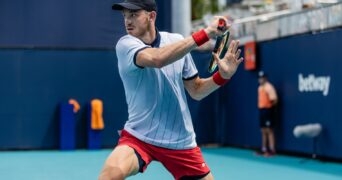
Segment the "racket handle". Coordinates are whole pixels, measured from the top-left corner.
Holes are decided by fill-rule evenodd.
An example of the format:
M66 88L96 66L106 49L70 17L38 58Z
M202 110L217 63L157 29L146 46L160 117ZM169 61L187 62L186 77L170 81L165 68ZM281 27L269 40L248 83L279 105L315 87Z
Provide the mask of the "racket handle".
M225 31L226 29L226 21L224 19L220 18L219 20L217 29L221 31Z
M226 29L226 21L224 19L220 18L219 20L217 29L221 31L225 31ZM216 37L216 41L213 51L215 53L217 53L219 47L223 38L221 37L223 36L218 36Z
M222 36L218 36L217 35L216 40L213 50L214 53L217 53L218 49L220 46L222 40Z

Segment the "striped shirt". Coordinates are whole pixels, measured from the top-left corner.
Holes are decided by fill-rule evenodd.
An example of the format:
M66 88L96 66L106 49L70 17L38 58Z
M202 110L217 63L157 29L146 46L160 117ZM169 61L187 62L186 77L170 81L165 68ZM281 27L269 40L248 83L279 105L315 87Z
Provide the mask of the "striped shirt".
M164 32L157 32L157 37L152 45L145 44L140 40L130 35L123 36L118 42L116 46L116 51L118 62L119 73L123 83L125 91L126 100L128 107L128 119L125 124L124 129L139 139L147 143L157 146L172 149L189 149L197 146L190 112L188 108L184 87L183 80L191 79L197 76L198 72L196 68L190 53L177 61L161 68L139 67L136 63L136 57L137 53L145 48L152 47L161 47L167 44L175 42L184 38L181 35Z

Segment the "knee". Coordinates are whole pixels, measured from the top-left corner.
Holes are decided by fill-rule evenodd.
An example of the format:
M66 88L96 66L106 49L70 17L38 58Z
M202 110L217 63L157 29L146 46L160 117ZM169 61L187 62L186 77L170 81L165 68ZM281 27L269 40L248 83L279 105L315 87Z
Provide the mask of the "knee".
M100 174L98 180L124 180L125 178L125 176L121 169L117 167L107 167L103 169Z

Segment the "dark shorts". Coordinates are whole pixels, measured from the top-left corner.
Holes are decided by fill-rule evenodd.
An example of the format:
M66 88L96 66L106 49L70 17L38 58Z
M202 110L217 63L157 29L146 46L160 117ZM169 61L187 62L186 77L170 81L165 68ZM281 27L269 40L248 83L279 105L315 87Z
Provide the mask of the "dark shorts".
M139 172L143 172L150 163L153 160L161 162L174 177L175 179L180 180L190 180L199 179L204 177L210 173L210 169L205 162L199 147L196 147L192 149L180 150L175 150L163 148L151 145L144 142L136 138L132 135L127 132L128 131L123 130L120 137L118 145L127 145L135 150L139 161L140 168Z
M259 118L260 124L259 124L261 128L273 128L275 124L275 121L273 115L273 109L271 108L269 109L259 109Z

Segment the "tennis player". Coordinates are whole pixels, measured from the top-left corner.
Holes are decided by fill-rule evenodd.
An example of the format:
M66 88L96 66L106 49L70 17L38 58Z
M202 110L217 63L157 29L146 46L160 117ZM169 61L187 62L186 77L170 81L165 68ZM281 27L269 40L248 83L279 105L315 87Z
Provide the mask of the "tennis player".
M121 180L127 177L144 171L152 161L158 161L178 180L193 180L201 179L210 180L214 178L205 162L201 152L195 141L195 134L187 102L185 89L192 98L199 100L205 97L229 81L242 61L238 47L239 41L232 41L224 58L220 60L216 54L215 56L219 69L212 77L200 78L192 58L189 52L193 49L207 42L211 38L224 33L217 29L219 18L225 17L218 17L207 27L185 38L178 34L158 31L155 25L157 14L157 7L154 0L127 0L121 3L116 3L111 7L115 10L120 10L123 15L127 35L123 36L117 43L116 50L119 72L125 89L126 101L128 105L128 119L123 129L118 143L107 159L99 176L99 180Z

